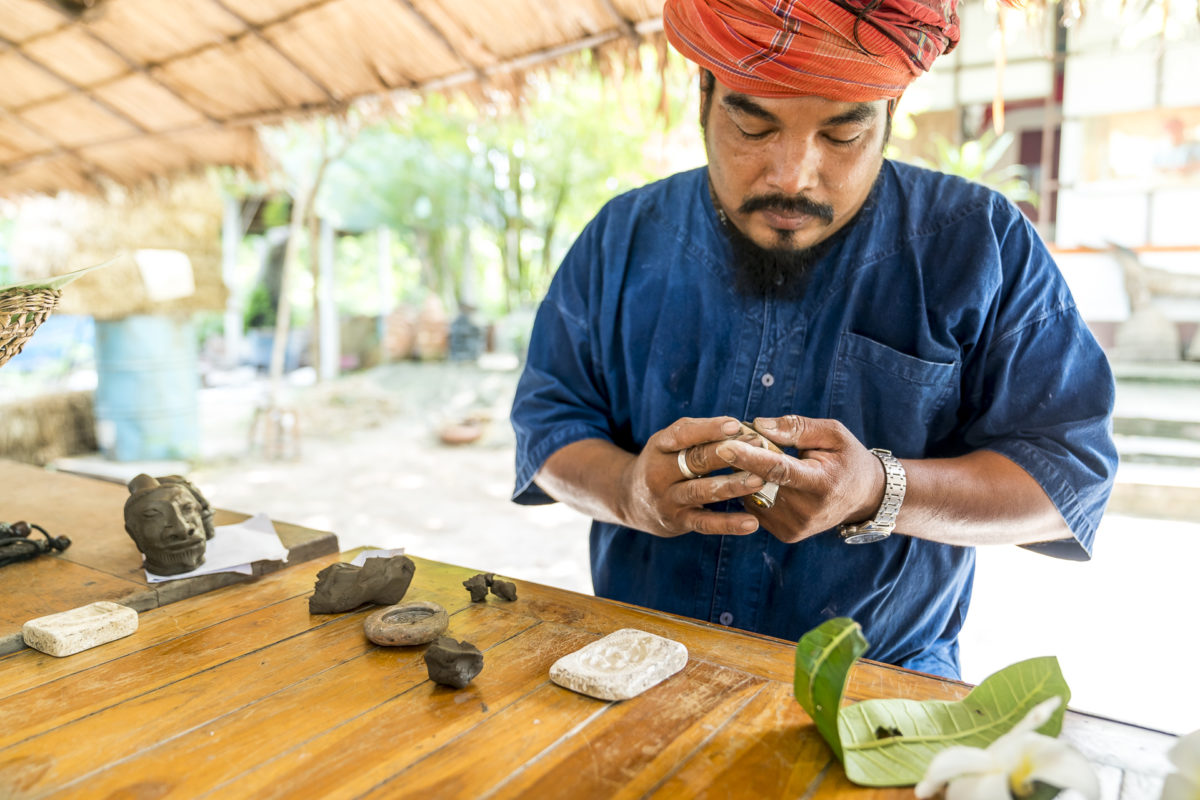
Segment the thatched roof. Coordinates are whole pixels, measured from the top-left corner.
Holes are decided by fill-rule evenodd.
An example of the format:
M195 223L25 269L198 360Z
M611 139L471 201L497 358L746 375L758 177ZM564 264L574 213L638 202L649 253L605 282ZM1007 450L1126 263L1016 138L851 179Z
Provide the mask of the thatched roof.
M151 0L0 0L0 183L0 195L100 188L107 182L126 184L204 164L255 165L259 153L253 126L291 115L344 109L354 99L400 89L428 90L498 80L572 51L661 31L661 0Z

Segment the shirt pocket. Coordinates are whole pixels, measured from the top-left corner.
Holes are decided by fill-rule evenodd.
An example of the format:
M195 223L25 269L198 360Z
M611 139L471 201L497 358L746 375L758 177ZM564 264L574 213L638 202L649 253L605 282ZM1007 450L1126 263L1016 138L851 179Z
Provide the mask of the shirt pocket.
M959 362L934 362L915 357L861 335L846 331L841 337L834 367L829 416L840 421L866 446L887 448L905 457L925 456L931 443L947 435L954 425L960 368Z

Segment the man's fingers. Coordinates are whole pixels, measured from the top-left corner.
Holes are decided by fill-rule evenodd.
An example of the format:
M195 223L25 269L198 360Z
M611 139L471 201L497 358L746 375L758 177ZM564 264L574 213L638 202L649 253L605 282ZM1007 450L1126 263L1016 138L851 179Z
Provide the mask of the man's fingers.
M724 441L709 442L694 445L686 449L686 464L695 475L704 475L719 470L725 469L731 465L717 453L717 448L722 445Z
M849 434L845 426L835 420L804 417L797 415L786 415L778 418L756 418L753 424L757 430L776 443L785 446L792 446L800 450L811 449L830 449L839 447L844 444Z
M686 478L703 477L713 470L708 467L701 451L701 447L697 445L679 451L677 458L681 473Z
M739 422L731 417L717 417L715 418L682 418L652 436L648 443L664 453L677 451L704 443L723 440L740 429Z
M813 462L773 453L762 448L735 441L720 443L714 449L714 454L726 465L758 475L768 482L803 490L817 488L823 480L823 473Z
M691 530L704 534L713 535L745 535L753 532L759 528L758 520L750 514L718 512L697 509L686 512L680 517L681 522Z
M670 489L671 501L683 508L675 518L682 527L705 534L716 535L742 535L754 532L759 526L757 519L751 514L739 512L717 512L704 509L705 505L746 496L762 487L762 478L743 472L680 482Z
M681 506L699 506L743 497L756 491L764 484L762 478L747 472L740 472L708 478L680 482L671 487L672 500Z

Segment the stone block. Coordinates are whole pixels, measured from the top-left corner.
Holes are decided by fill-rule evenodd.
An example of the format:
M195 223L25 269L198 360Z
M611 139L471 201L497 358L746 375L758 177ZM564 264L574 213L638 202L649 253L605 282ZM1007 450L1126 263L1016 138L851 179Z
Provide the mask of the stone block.
M622 700L634 697L683 669L688 659L687 649L681 643L634 629L621 629L561 658L551 667L550 678L554 683L582 694L605 700Z
M23 626L23 639L28 646L50 655L61 657L71 655L134 633L138 626L138 614L131 608L108 601L100 601L88 605L28 621Z

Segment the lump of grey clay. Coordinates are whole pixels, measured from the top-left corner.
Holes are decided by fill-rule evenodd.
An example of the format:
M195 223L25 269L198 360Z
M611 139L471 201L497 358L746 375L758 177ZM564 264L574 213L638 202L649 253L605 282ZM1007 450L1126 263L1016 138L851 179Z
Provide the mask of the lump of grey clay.
M362 567L342 562L335 563L318 572L314 593L309 600L309 613L338 613L351 610L367 603L382 605L394 605L402 599L410 584L415 570L415 564L406 556L400 556L367 558Z
M412 601L377 610L367 617L364 623L364 631L368 639L377 644L387 646L407 646L423 644L433 641L446 631L449 621L447 611L438 604L427 601Z
M499 579L495 579L491 586L491 592L502 599L509 601L515 601L517 598L515 583Z
M516 588L514 583L500 579L496 579L494 573L478 573L461 584L470 591L472 602L484 602L489 591L504 600L513 601L517 599Z
M461 584L470 591L472 602L482 602L486 600L490 583L487 575L481 573L473 576Z
M483 668L483 654L473 645L467 642L460 642L448 637L440 637L425 651L424 658L427 666L429 678L436 683L460 689L464 688Z

